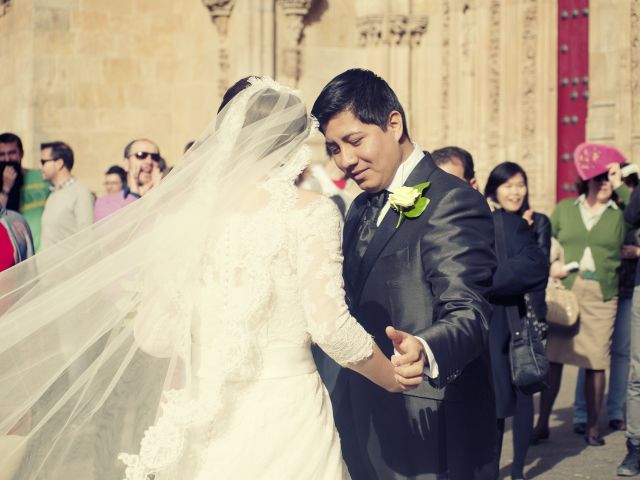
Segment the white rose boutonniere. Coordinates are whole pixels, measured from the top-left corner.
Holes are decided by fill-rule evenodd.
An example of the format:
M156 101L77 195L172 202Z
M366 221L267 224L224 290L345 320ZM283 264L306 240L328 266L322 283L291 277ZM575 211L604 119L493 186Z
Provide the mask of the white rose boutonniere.
M425 182L414 186L403 186L399 188L389 196L389 201L390 205L395 211L399 213L399 217L396 226L397 229L404 217L413 218L419 217L424 211L431 199L422 196L423 191L430 186L430 182Z

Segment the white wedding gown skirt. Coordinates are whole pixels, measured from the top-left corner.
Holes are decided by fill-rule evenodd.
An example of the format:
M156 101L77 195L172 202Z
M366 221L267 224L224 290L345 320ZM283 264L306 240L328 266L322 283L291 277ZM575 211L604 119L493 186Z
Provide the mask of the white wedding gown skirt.
M197 480L223 479L270 479L341 480L350 478L341 455L340 441L334 424L331 404L328 393L319 376L308 347L292 347L271 350L265 359L262 377L270 377L251 382L243 391L226 420L222 430L210 440L203 467L197 476ZM200 385L206 388L206 380Z

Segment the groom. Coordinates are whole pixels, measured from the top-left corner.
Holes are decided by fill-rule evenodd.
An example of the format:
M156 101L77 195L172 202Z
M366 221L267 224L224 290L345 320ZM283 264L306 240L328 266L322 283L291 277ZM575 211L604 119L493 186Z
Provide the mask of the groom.
M327 152L347 175L355 180L365 192L355 200L346 217L343 243L345 284L350 311L385 350L385 334L394 341L385 351L394 361L398 380L409 387L417 383L419 387L400 394L387 393L362 377L343 369L339 379L340 401L336 402L336 422L342 438L344 456L354 480L494 480L498 474L498 451L495 409L487 347L488 323L491 311L486 296L496 264L493 248L493 225L485 198L463 182L436 167L430 155L411 142L402 106L388 83L368 70L352 69L337 76L323 89L312 110L325 137ZM406 347L412 341L421 345L420 354L409 359ZM417 199L401 186L423 186L429 182ZM398 331L384 329L390 322Z

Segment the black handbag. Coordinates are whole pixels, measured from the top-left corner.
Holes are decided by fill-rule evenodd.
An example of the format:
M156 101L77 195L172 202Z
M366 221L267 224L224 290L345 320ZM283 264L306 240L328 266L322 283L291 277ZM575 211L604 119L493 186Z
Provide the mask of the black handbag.
M505 306L510 333L509 353L511 369L511 378L513 385L523 393L529 395L536 393L548 388L548 378L549 364L546 354L544 344L528 315L521 317L517 305ZM506 241L502 213L494 213L496 232L496 251L499 262L507 262Z

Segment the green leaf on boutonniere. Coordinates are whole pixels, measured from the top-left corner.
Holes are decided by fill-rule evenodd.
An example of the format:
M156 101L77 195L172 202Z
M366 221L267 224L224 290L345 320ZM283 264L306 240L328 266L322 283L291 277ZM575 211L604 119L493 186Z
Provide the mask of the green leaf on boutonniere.
M395 192L390 195L389 200L391 206L395 211L399 213L398 221L395 228L399 227L401 222L404 217L413 218L417 218L423 213L431 199L422 196L423 191L430 186L430 182L424 182L412 187L406 186L402 186Z
M426 197L421 197L416 203L413 209L404 212L404 215L409 218L417 218L423 213L430 201L430 199Z

